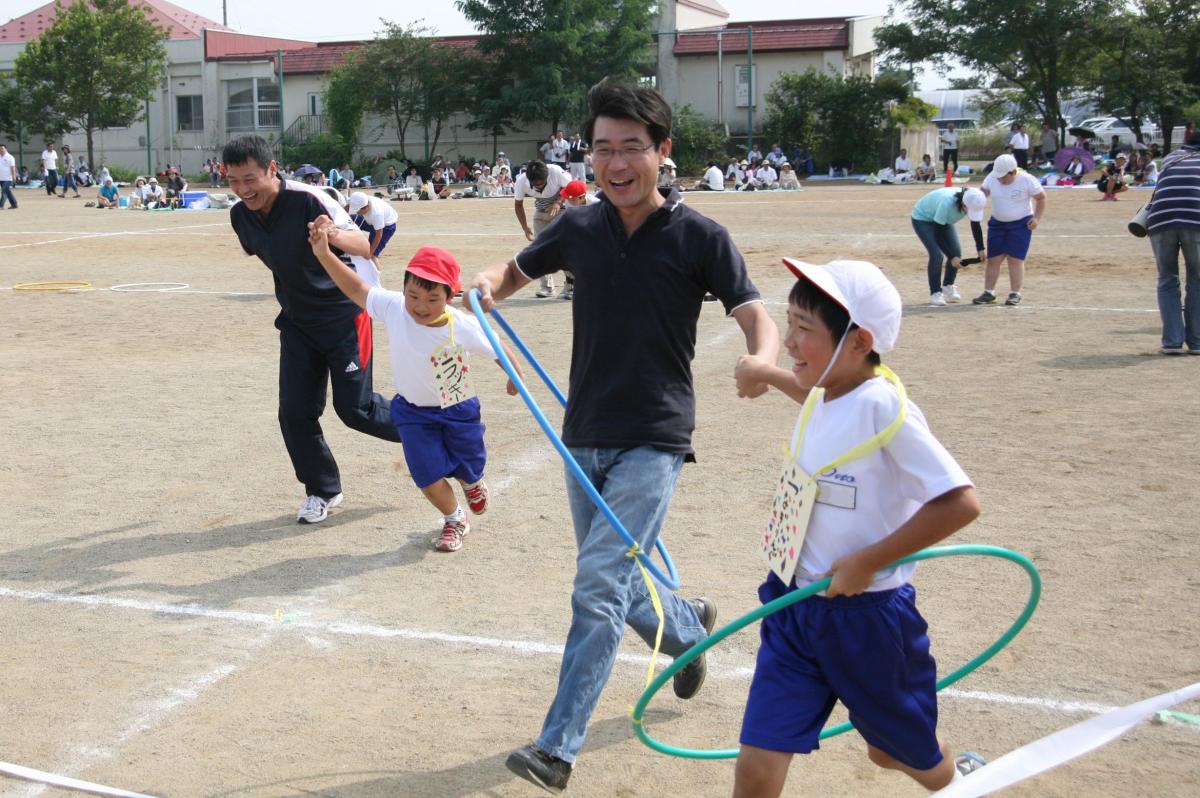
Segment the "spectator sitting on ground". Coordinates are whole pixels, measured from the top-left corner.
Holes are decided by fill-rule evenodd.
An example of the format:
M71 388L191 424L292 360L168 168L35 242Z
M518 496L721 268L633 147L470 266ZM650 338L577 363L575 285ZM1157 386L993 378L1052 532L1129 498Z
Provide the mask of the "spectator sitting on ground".
M405 187L413 191L418 193L422 190L423 182L416 166L411 166L404 180Z
M740 163L736 157L731 157L724 173L724 179L727 181L737 182L737 177L740 170Z
M89 187L93 182L91 173L86 164L81 160L76 173L76 182L81 187Z
M659 168L659 172L658 187L669 189L675 186L677 182L676 177L676 167L674 162L669 158L664 158Z
M897 182L907 182L915 178L915 174L912 162L907 153L906 149L902 148L894 163L894 171Z
M172 167L166 182L166 198L172 201L172 204L178 206L182 200L182 194L187 190L188 185L185 179L181 176L177 167Z
M786 159L786 158L779 143L775 142L766 157L773 167L778 168Z
M432 171L430 182L432 189L432 194L431 198L447 198L451 195L451 190L442 168L436 167Z
M724 191L725 187L724 182L724 177L716 161L709 161L707 168L702 178L695 186L695 190L712 191Z
M496 179L491 174L480 169L476 171L475 175L477 192L479 197L491 197L498 194L498 185Z
M1075 154L1065 170L1066 175L1078 184L1087 170L1085 168L1079 156Z
M757 166L757 164L763 160L763 156L757 145L753 145L748 153L747 158L751 166Z
M1104 167L1097 182L1097 187L1103 194L1101 201L1117 201L1116 194L1123 192L1128 189L1126 173L1126 155L1118 154L1113 162Z
M158 181L157 177L151 177L144 188L143 205L146 209L152 209L166 205L166 196Z
M145 202L145 194L147 182L143 176L137 176L128 198L128 208L135 209L143 207Z
M30 181L30 177L28 167L24 166L21 166L18 174L17 181L17 185L28 185Z
M775 189L779 187L778 180L778 174L769 161L763 160L755 172L753 178L756 188L764 190Z
M932 162L930 154L924 154L921 163L916 166L915 174L918 181L927 183L933 182L936 176L936 170Z
M102 208L115 208L119 206L119 191L110 177L104 179L98 190L97 201L97 207Z
M1141 174L1141 185L1153 186L1157 184L1159 175L1159 171L1156 161L1152 158L1147 156L1144 168Z
M356 176L349 163L346 163L338 170L340 178L336 186L337 189L347 190L355 185Z
M515 193L515 188L511 174L510 166L508 164L499 166L495 175L496 180L499 192L502 196L513 196Z
M800 190L801 186L797 175L789 161L783 160L780 165L779 182L779 187L784 190Z
M466 182L471 173L470 169L466 163L461 157L454 171L455 178L457 182Z
M734 190L742 191L749 190L754 190L753 177L753 171L750 167L749 161L744 159L738 163L738 170L735 175L734 180Z

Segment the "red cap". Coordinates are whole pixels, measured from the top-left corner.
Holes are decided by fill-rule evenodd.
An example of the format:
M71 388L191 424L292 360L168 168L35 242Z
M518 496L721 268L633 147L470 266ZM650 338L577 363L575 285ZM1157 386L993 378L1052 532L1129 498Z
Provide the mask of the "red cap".
M459 265L453 255L447 251L438 247L424 246L417 251L408 264L407 271L424 279L449 286L455 295L461 290L461 271Z
M586 195L587 189L585 182L581 180L572 180L561 190L560 195L563 199L572 199Z

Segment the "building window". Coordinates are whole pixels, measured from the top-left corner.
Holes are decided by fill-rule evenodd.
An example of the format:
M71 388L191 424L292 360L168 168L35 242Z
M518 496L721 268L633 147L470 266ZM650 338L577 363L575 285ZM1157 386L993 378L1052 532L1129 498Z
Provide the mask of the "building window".
M280 94L278 84L267 79L251 78L227 81L227 101L226 120L227 128L244 130L263 129L278 129L280 125Z
M177 131L200 131L204 130L203 115L203 95L177 96Z

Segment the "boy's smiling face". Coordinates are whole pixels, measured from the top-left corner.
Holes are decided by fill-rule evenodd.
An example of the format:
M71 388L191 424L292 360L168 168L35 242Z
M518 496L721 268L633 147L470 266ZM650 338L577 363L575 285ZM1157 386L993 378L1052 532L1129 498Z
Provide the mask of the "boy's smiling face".
M404 286L405 306L410 317L419 324L426 326L433 326L442 316L445 311L449 301L448 288L439 284L432 289L426 289L408 280Z
M799 307L793 303L789 303L787 314L787 331L784 341L786 350L793 361L792 371L799 386L806 389L814 388L833 356L836 344L832 333L819 316L810 310Z

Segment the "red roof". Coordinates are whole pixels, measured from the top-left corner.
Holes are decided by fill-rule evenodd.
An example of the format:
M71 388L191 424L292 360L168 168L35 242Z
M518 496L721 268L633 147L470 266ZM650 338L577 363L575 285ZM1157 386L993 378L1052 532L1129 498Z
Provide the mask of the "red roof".
M169 38L175 40L198 39L205 28L227 31L233 30L214 21L163 0L130 0L131 4L144 5L150 19L163 28L170 30ZM23 43L39 37L54 24L57 14L56 4L52 2L22 16L11 20L0 27L0 43ZM63 6L70 6L81 0L60 0Z
M819 19L743 22L731 23L722 30L721 49L725 52L745 52L750 42L745 28L753 26L752 44L754 52L847 49L849 45L849 24L846 18ZM693 32L678 32L673 52L676 56L717 54L717 31Z
M205 57L210 60L233 56L260 55L269 52L273 55L275 51L281 49L288 52L318 47L316 43L306 41L276 38L223 31L207 30L205 34Z
M371 42L326 42L309 45L303 48L295 48L281 47L284 51L283 56L284 74L324 74L347 61L349 55L367 47ZM481 37L477 35L457 36L437 37L433 40L436 45L456 50L465 50L474 48ZM225 60L264 59L274 60L277 54L275 49L256 52L242 52L219 56L210 53L209 58L219 57Z

